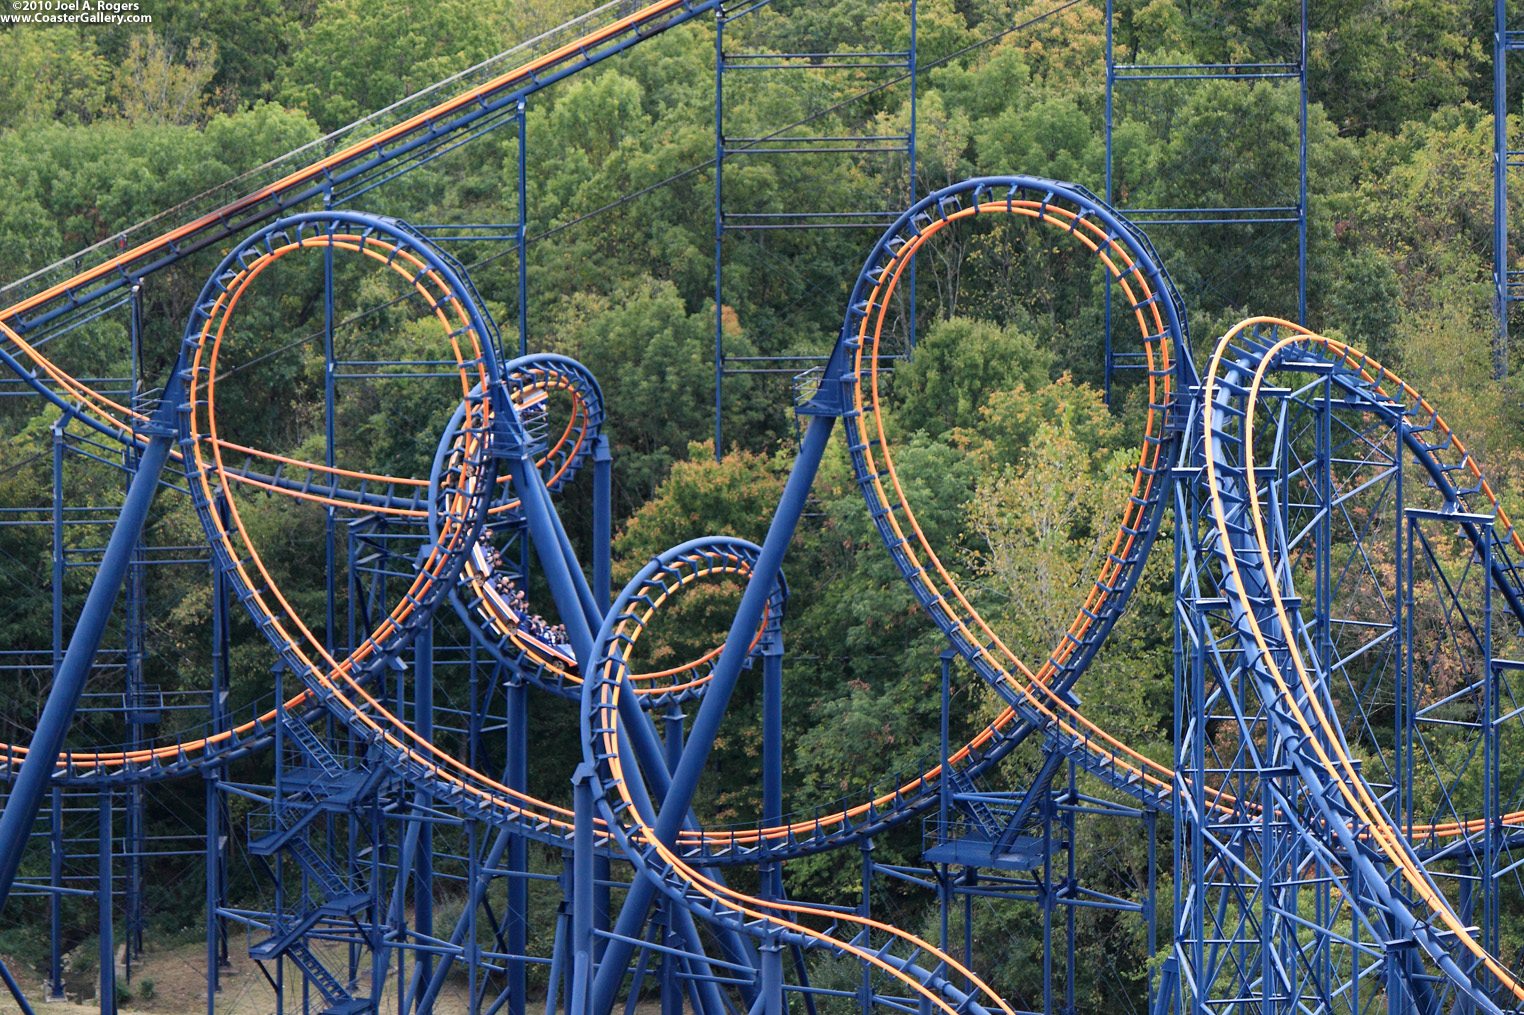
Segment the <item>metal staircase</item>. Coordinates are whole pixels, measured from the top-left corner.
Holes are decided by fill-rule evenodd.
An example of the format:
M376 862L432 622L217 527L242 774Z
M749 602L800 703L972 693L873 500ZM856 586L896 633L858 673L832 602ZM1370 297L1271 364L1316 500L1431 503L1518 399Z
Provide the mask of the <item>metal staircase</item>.
M280 719L286 743L309 765L288 771L293 776L282 795L249 816L249 847L252 854L267 857L290 856L322 899L313 898L308 891L297 892L297 909L270 913L270 935L250 945L249 956L259 962L290 960L323 999L322 1015L352 1015L375 1010L374 998L357 996L337 978L307 946L309 935L323 922L350 926L355 916L369 909L373 902L370 891L338 868L309 840L308 833L319 816L349 811L357 801L367 799L384 777L384 770L340 759L302 717L289 712Z

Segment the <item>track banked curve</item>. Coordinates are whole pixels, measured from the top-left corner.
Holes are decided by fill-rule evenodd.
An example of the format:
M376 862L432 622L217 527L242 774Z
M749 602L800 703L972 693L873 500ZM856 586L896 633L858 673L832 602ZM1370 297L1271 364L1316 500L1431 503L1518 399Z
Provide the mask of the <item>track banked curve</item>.
M1422 866L1412 844L1382 807L1352 757L1337 718L1325 707L1321 676L1306 657L1297 634L1302 618L1288 606L1274 562L1279 555L1261 500L1255 453L1255 414L1268 371L1298 369L1286 361L1289 351L1327 363L1333 383L1394 424L1411 413L1426 417L1445 440L1431 443L1405 430L1399 453L1414 455L1446 503L1461 511L1474 498L1490 506L1498 536L1523 553L1524 545L1478 465L1436 410L1409 385L1370 356L1292 323L1274 318L1249 318L1228 331L1217 343L1206 371L1196 416L1205 451L1205 486L1217 531L1209 549L1220 563L1219 591L1229 604L1246 671L1261 684L1264 699L1280 704L1264 714L1296 748L1288 752L1309 800L1321 811L1323 829L1348 868L1358 868L1364 889L1377 895L1400 935L1412 939L1443 976L1485 1011L1501 1011L1488 992L1456 963L1455 945L1467 952L1513 996L1524 1002L1524 983L1496 957L1485 951ZM1487 578L1503 591L1517 617L1524 622L1516 570L1496 568ZM1417 904L1393 890L1366 848L1370 843L1400 876ZM1467 834L1479 826L1457 823L1414 827L1413 834L1435 838ZM1450 474L1463 469L1477 481L1470 489L1457 488ZM1437 459L1443 452L1460 456L1450 469ZM1489 537L1472 526L1467 534L1473 541ZM1518 823L1519 814L1499 816L1502 823ZM1447 943L1433 926L1436 921L1455 944Z
M855 474L888 549L917 597L955 646L1008 703L1005 712L952 760L971 769L988 767L1035 730L1091 772L1156 807L1168 798L1175 773L1093 726L1068 693L1119 616L1161 522L1167 468L1179 439L1171 426L1178 392L1194 382L1172 288L1142 236L1079 188L1028 176L969 181L932 196L907 212L876 247L860 278L826 384L838 386ZM970 605L922 532L896 473L880 400L878 353L889 299L915 252L941 229L979 214L1017 214L1066 233L1100 257L1135 314L1149 366L1149 420L1125 516L1100 573L1066 636L1035 671L1015 656ZM471 541L498 502L493 457L481 441L464 440L459 452L474 468L453 470L445 530L401 607L349 660L328 658L278 593L268 599L248 566L250 544L234 549L235 529L208 522L223 568L241 575L242 597L272 642L308 685L307 695L340 715L407 777L427 783L439 801L545 840L566 843L572 828L570 811L511 790L427 744L365 690L365 675L394 656L467 565ZM778 859L809 853L908 819L934 800L935 768L856 808L768 829L685 831L676 850L654 842L638 801L623 799L616 720L590 724L585 745L610 775L606 810L599 840L613 839L671 896L746 933L788 935L856 955L843 941L826 942L782 914L816 912L799 904L749 899L705 878L692 864L746 859L762 847ZM447 327L473 345L459 362L476 375L462 386L475 433L487 433L495 412L522 430L511 400L487 404L501 383L484 322L469 300L436 300ZM1427 411L1430 407L1386 369L1340 344L1298 329L1298 340L1335 356L1350 371L1349 391L1368 391L1378 409L1387 383ZM190 411L186 428L204 520L214 519L213 489L236 483L218 457L231 444L201 435ZM745 577L750 550L713 542L684 548L662 566ZM1448 910L1389 823L1371 820L1367 830L1443 922ZM581 690L590 715L617 716L619 681L608 679L625 657L604 653L594 681ZM1447 449L1478 479L1474 490L1489 501L1509 540L1524 551L1474 460L1453 439L1443 450L1428 446L1425 464L1440 482L1451 483L1434 456ZM1327 787L1370 818L1380 812L1343 759L1322 758ZM956 992L907 956L892 959L884 969L945 1006ZM1212 427L1212 382L1234 329L1218 346L1199 406L1199 425ZM215 314L203 312L203 327L187 338L193 359L201 354ZM467 288L441 264L426 273L456 294ZM1234 588L1251 634L1257 621L1240 577ZM1512 975L1492 958L1477 955L1496 976L1524 999ZM1257 501L1247 498L1262 553L1268 556ZM1425 826L1432 836L1467 834L1470 825ZM212 311L233 289L222 282L208 288ZM176 747L176 759L162 758L168 776L185 761L188 748ZM100 405L101 417L131 429L133 422L112 417L113 406ZM1212 485L1232 481L1208 460ZM1524 614L1518 587L1509 587L1509 605ZM1274 595L1277 623L1288 625L1284 604ZM878 924L916 951L925 945ZM1241 562L1225 535L1225 561ZM1429 953L1442 966L1449 960L1437 945ZM1524 814L1509 814L1503 823L1524 824ZM1255 387L1275 352L1270 351L1256 375ZM192 365L191 384L202 379L200 365ZM1302 717L1326 727L1328 716ZM989 993L991 1009L1004 1003Z

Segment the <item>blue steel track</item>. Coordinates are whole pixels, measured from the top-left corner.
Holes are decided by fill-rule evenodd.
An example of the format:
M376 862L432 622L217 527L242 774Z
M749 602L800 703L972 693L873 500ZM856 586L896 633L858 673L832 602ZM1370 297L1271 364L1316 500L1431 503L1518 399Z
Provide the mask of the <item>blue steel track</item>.
M1393 1010L1503 1012L1524 1000L1500 931L1524 802L1503 780L1505 750L1523 711L1512 702L1503 618L1524 624L1524 546L1473 458L1427 401L1366 355L1283 320L1254 319L1229 330L1198 373L1180 296L1144 233L1082 187L1028 175L970 179L917 200L875 243L857 277L831 357L800 385L801 446L763 543L711 536L665 550L610 597L607 516L595 521L595 572L590 582L552 498L590 464L606 489L603 393L588 367L555 354L505 356L495 324L462 266L407 222L357 211L299 209L385 180L394 168L460 141L551 83L716 7L666 0L647 7L603 7L521 66L482 70L479 82L362 138L336 138L265 175L279 177L82 271L41 272L0 316L0 360L62 415L138 456L126 498L29 746L9 749L11 788L0 823L0 907L9 896L40 804L52 785L128 786L196 774L289 742L331 780L299 817L275 804L262 849L295 851L322 899L313 916L270 915L257 957L292 961L329 1013L373 1010L312 953L321 927L375 901L301 851L301 830L342 795L346 806L397 778L417 805L491 829L490 868L531 840L567 852L573 894L552 962L567 975L567 1011L606 1013L653 952L680 955L691 1005L711 1015L738 1008L780 1015L793 991L813 1005L801 955L828 955L863 966L865 1007L1016 1015L1010 1002L949 951L863 912L790 900L782 891L782 863L852 846L947 806L951 784L977 818L971 786L1029 740L1139 808L1171 817L1177 846L1173 945L1159 974L1158 1010L1359 1010L1380 990ZM919 249L941 231L994 215L1020 218L1097 257L1138 327L1137 358L1146 365L1147 416L1120 524L1069 629L1044 659L1019 659L972 604L923 531L897 474L879 381L886 308ZM782 565L838 418L865 506L897 570L951 647L1000 699L1004 711L964 748L832 812L786 818L776 771L766 776L764 818L751 826L704 827L691 806L743 669L760 663L770 682L781 679L788 593ZM273 455L218 436L218 351L241 294L276 259L313 253L365 259L419 294L453 349L461 403L440 438L428 478L375 475ZM220 576L301 690L273 707L159 748L64 751L66 735L153 500L164 487L190 495ZM1382 745L1408 779L1376 777L1376 743L1334 691L1363 653L1339 650L1332 560L1352 545L1333 530L1353 499L1395 482L1398 527L1449 526L1481 565L1445 586L1455 611L1486 603L1466 624L1480 669L1468 687L1406 715L1406 740ZM380 690L411 654L424 667L436 615L447 602L476 645L525 684L577 703L582 751L571 809L529 795L518 771L498 778L435 744L426 710L407 713ZM337 653L283 593L239 511L239 490L372 514L418 533L405 589L347 653ZM202 249L238 238L201 290L163 393L150 408L120 404L52 364L27 337ZM1166 765L1110 735L1085 716L1075 689L1128 605L1168 514L1175 518L1178 710L1175 764ZM724 642L695 660L652 674L635 670L635 647L655 615L691 587L717 579L745 586ZM1442 704L1478 767L1442 786L1445 804L1414 818L1413 758L1440 747L1418 727ZM464 916L428 962L416 965L407 1003L429 1011L473 927ZM490 543L506 530L523 534L564 633L524 606L529 571ZM600 927L598 884L613 857L635 871L621 910ZM341 764L312 725L330 716L362 750L358 768ZM427 823L410 824L397 870L430 863ZM1413 696L1413 609L1390 624L1411 651L1392 694ZM675 747L658 710L694 708L685 741ZM542 405L556 392L571 404L565 430L547 429ZM756 895L728 887L725 870L758 870ZM1301 556L1310 546L1315 588L1296 594ZM660 944L647 928L653 905L670 915ZM1395 576L1413 600L1412 558Z

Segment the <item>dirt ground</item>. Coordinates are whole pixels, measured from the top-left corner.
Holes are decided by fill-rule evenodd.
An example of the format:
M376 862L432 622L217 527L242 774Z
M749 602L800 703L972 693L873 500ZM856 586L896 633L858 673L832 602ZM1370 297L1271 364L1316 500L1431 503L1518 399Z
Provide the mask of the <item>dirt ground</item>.
M207 1010L205 992L205 947L199 941L176 947L156 947L148 941L142 959L134 960L130 986L119 982L119 1015L205 1015ZM242 949L234 948L230 968L225 968L214 1006L216 1015L272 1015L276 1010L276 992L259 967ZM94 973L72 975L66 979L69 1002L45 1002L40 973L6 959L37 1015L92 1015L99 1012ZM470 1004L464 977L452 979L444 988L434 1010L439 1015L468 1015ZM302 1013L302 976L287 966L285 1012ZM379 1010L384 1015L397 1012L397 969L393 963ZM20 1009L9 993L0 986L0 1015L20 1015ZM345 961L342 951L322 956L329 969L344 969ZM368 954L366 967L354 989L358 996L368 992ZM658 1015L659 1004L640 1004L636 1015ZM528 1010L537 1015L544 1012L544 998L531 999ZM322 1001L313 991L309 1011L321 1012ZM274 963L266 964L274 976Z

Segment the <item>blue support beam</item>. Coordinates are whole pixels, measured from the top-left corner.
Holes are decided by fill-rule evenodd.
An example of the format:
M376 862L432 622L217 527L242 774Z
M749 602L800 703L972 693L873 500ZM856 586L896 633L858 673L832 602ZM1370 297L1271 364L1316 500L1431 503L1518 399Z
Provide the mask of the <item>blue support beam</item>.
M1493 79L1494 148L1493 155L1494 211L1493 234L1493 267L1495 327L1493 346L1493 375L1500 380L1507 376L1509 347L1509 306L1513 299L1508 254L1508 174L1511 154L1508 146L1507 69L1508 54L1519 46L1512 44L1507 25L1506 0L1494 0Z
M1296 82L1298 93L1296 204L1281 201L1261 206L1129 207L1116 209L1145 227L1284 226L1296 228L1296 322L1306 325L1308 268L1308 3L1299 0L1296 25L1296 60L1223 63L1133 64L1117 62L1115 50L1115 1L1105 0L1103 138L1104 164L1104 196L1108 205L1115 204L1117 184L1115 158L1116 94L1118 86L1147 89L1150 82L1235 81L1249 85L1262 81ZM1141 371L1147 366L1140 356L1117 353L1113 348L1112 280L1108 277L1104 283L1102 385L1109 404L1118 372Z
M686 817L693 796L765 606L781 570L782 559L793 536L834 424L833 417L812 417L806 427L798 458L794 465L722 649L656 819L657 838L671 846ZM634 949L627 940L637 938L655 893L655 885L647 879L637 879L627 896L614 931L621 939L611 941L593 989L593 1013L604 1015L609 1011Z
M612 476L610 443L607 434L599 433L593 453L594 472L593 509L593 552L594 564L593 597L600 611L606 611L611 601L612 489Z
M113 895L114 864L112 810L113 793L108 787L99 794L98 856L99 878L97 886L99 965L99 988L98 1006L100 1015L116 1015L116 992Z
M511 875L528 871L527 841L523 836L510 833L507 852L510 875L507 887L507 904L505 914L509 974L507 985L509 1015L525 1015L526 1004L527 964L517 957L527 954L529 908L527 879ZM522 792L528 792L528 749L529 743L528 686L521 680L510 680L506 689L506 744L505 785Z
M0 816L0 912L11 893L26 842L86 682L107 623L131 563L174 440L175 418L184 389L178 361L154 417L152 428L117 521L37 724L25 759Z
M414 697L413 727L427 743L434 740L434 641L432 624L425 624L415 638L413 683ZM434 830L429 822L420 822L417 858L412 868L414 888L414 930L422 937L434 937ZM428 983L432 977L433 957L428 950L418 950L411 979L410 995L417 998L421 985ZM425 792L418 792L415 805L423 812L432 808L434 798ZM418 1015L426 1015L426 1009L418 1007Z

